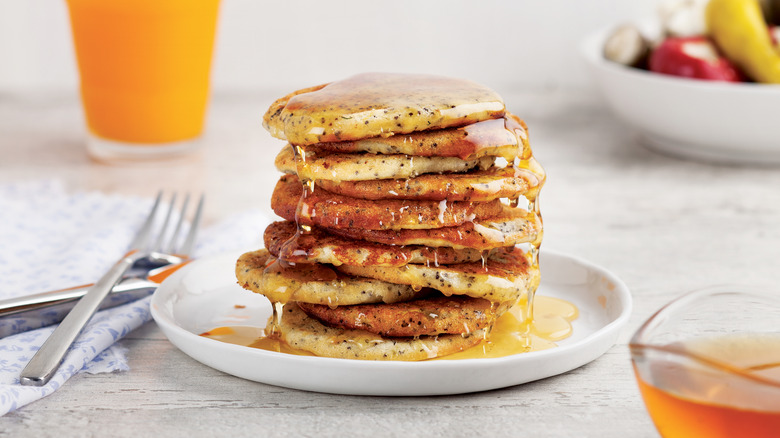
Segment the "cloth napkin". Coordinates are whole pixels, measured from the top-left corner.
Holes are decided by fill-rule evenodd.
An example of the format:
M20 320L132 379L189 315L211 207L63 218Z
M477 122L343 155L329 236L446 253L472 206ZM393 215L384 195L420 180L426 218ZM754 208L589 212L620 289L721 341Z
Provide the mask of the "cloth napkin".
M32 181L0 185L0 300L30 294L95 282L114 263L127 251L130 242L150 210L153 199L112 195L95 192L67 192L60 181ZM62 365L48 384L41 387L20 386L19 373L53 330L53 326L28 331L0 339L0 416L52 393L78 372L97 373L128 371L126 350L117 342L130 332L151 319L149 305L151 297L98 312L68 352ZM247 211L199 231L194 256L198 258L240 248L261 246L262 231L270 221L261 211ZM13 323L25 326L24 319Z

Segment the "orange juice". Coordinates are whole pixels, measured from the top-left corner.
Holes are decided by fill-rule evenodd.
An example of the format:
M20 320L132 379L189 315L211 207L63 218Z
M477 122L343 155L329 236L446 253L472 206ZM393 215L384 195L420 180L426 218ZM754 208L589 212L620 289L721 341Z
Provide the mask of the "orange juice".
M695 342L684 342L674 346L660 348L669 352L680 351L706 358L714 362L687 361L676 355L659 356L641 367L635 365L640 391L648 411L661 435L666 438L685 437L701 437L716 438L737 437L766 438L780 436L780 336L744 336L715 337Z
M118 142L145 144L160 144L192 139L199 136L202 130L209 90L209 78L219 0L67 0L81 79L81 94L89 129L95 136Z

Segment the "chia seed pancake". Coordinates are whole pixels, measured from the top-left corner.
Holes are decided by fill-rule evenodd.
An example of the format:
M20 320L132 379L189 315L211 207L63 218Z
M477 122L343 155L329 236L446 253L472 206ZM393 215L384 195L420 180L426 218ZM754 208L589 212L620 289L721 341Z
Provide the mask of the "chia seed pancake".
M520 209L505 207L501 215L492 218L465 223L459 226L433 229L371 230L356 228L327 228L329 232L348 238L390 245L421 245L433 247L450 247L458 249L469 248L480 250L487 250L537 241L542 234L542 226L541 219L533 212L528 212Z
M473 249L455 249L446 247L436 248L421 246L403 246L379 244L346 238L331 234L322 229L315 227L308 233L296 235L297 225L291 221L281 221L273 223L266 228L264 235L265 246L272 256L294 263L308 263L315 262L336 265L345 264L363 266L402 266L410 263L414 264L443 265L481 261L484 252Z
M338 81L297 91L274 102L263 117L263 124L274 137L286 140L295 145L307 145L326 142L348 141L420 131L462 126L485 120L500 118L505 115L505 106L500 96L488 88L470 81L429 75L409 74L365 73Z
M489 201L501 198L514 198L525 195L534 196L546 177L541 169L535 171L514 167L492 167L485 170L477 169L465 173L427 174L408 179L388 179L364 181L342 181L316 180L316 186L341 195L370 200L393 199L468 201Z
M448 335L392 338L378 335L362 330L329 327L314 318L310 317L295 303L288 303L283 308L280 315L272 318L269 324L272 334L294 348L305 350L319 356L349 359L376 360L419 361L452 354L479 344L486 336L486 329L476 330L467 335L453 334Z
M322 189L316 189L302 198L303 188L298 178L292 175L283 175L277 184L273 193L271 206L275 213L287 220L296 221L303 225L314 225L330 228L358 228L368 230L411 229L427 229L458 226L473 220L488 218L500 215L504 210L504 205L498 200L483 202L456 201L452 202L440 201L386 200L380 202L355 198L334 194Z
M365 267L342 265L336 268L328 265L309 263L284 267L264 249L243 254L237 261L236 274L239 284L244 288L263 295L273 302L285 303L295 301L326 305L334 307L343 305L404 302L425 295L433 288L445 295L464 295L476 298L483 298L499 304L514 303L538 283L538 271L520 259L508 260L489 258L484 267L481 262L434 266L418 265L407 265L393 268L370 266Z
M388 137L377 137L354 141L319 143L310 147L320 150L342 153L356 153L363 152L386 155L401 154L416 156L439 157L456 157L466 161L486 156L499 156L511 162L516 157L522 157L530 155L526 125L516 116L508 113L504 118L484 121L456 128L428 131L422 131L404 135L396 135Z
M498 316L498 307L487 300L460 296L446 297L438 296L391 304L373 304L331 307L326 306L298 303L299 307L311 317L315 318L331 327L362 330L383 336L396 337L405 337L446 334L461 334L468 335L475 331L489 328Z
M483 157L468 161L455 157L418 157L407 155L382 155L366 153L356 153L346 154L318 151L312 147L302 147L305 158L305 165L303 160L296 166L296 158L292 145L286 145L276 157L275 165L278 170L284 173L297 175L301 178L311 180L356 181L383 179L411 178L423 174L451 172L464 172L475 168L486 169L492 167L495 161L494 157Z
M392 283L340 273L327 266L314 263L308 264L299 264L283 269L277 259L270 256L266 249L241 254L236 265L236 275L238 282L243 288L265 296L272 302L283 302L298 301L331 306L373 303L389 303L412 300L428 292L420 290L415 291L411 286Z
M401 267L361 266L342 265L336 268L340 272L360 277L377 279L391 283L406 284L418 289L425 288L432 288L447 296L454 295L465 295L476 298L483 298L495 303L514 303L530 290L535 290L539 280L538 269L530 264L524 252L518 248L510 247L494 251L485 263L479 262L434 266L408 264Z

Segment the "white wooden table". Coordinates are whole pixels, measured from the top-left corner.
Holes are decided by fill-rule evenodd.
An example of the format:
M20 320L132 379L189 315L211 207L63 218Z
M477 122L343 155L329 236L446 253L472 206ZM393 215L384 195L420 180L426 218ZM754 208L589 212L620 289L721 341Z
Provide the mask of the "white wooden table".
M355 397L302 392L242 380L197 363L170 344L152 321L121 342L129 350L130 372L76 376L54 394L0 419L0 436L16 437L29 436L341 436L346 435L454 437L461 436L647 437L657 436L642 404L632 375L626 342L633 331L656 309L682 292L708 285L731 282L777 284L780 250L780 170L715 166L660 156L639 147L629 129L617 121L597 99L577 94L551 91L503 93L511 109L528 121L534 151L549 174L541 199L546 229L544 247L574 254L611 269L631 287L636 310L617 345L598 360L566 374L517 387L460 396L407 398ZM211 222L253 206L270 212L269 194L278 176L271 163L282 143L263 132L259 120L271 96L218 96L213 101L203 155L182 163L114 167L93 163L86 157L82 143L83 121L78 101L73 98L45 99L35 102L0 99L0 182L47 178L61 178L73 190L92 189L151 197L161 183L172 189L203 189L209 198L207 216Z

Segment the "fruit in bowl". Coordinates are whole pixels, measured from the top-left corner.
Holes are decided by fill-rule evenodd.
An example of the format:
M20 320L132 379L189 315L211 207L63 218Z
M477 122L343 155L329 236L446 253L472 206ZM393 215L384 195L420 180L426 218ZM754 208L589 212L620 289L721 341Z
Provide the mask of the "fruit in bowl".
M651 71L659 73L704 80L718 80L732 82L742 82L742 77L733 64L726 58L718 53L716 48L709 39L699 36L694 37L676 38L668 38L662 41L652 52L648 64Z
M613 114L629 126L640 144L668 154L723 164L780 165L780 133L777 129L777 108L780 101L780 85L762 79L737 56L729 55L729 48L713 36L712 28L707 25L706 11L725 1L747 4L745 0L687 0L687 6L697 6L679 16L672 13L641 22L634 28L619 26L621 36L617 39L615 27L601 29L584 39L581 50L595 83ZM753 56L751 61L771 72L774 53L780 54L780 49L775 46L772 53L764 51L762 56ZM777 5L777 16L764 12L761 17L774 17L770 23L780 24L780 0L773 0ZM738 47L767 47L756 43L737 42ZM734 13L732 19L734 27L744 26L737 17ZM760 22L768 35L773 28ZM740 82L734 82L734 76L732 67ZM777 40L767 37L772 44Z
M653 42L632 25L623 25L611 33L604 44L604 57L611 61L657 73L694 79L736 82L780 83L780 47L777 42L780 29L767 20L780 14L780 0L766 0L764 11L759 0L667 0L660 5L660 20L663 28L662 37Z

